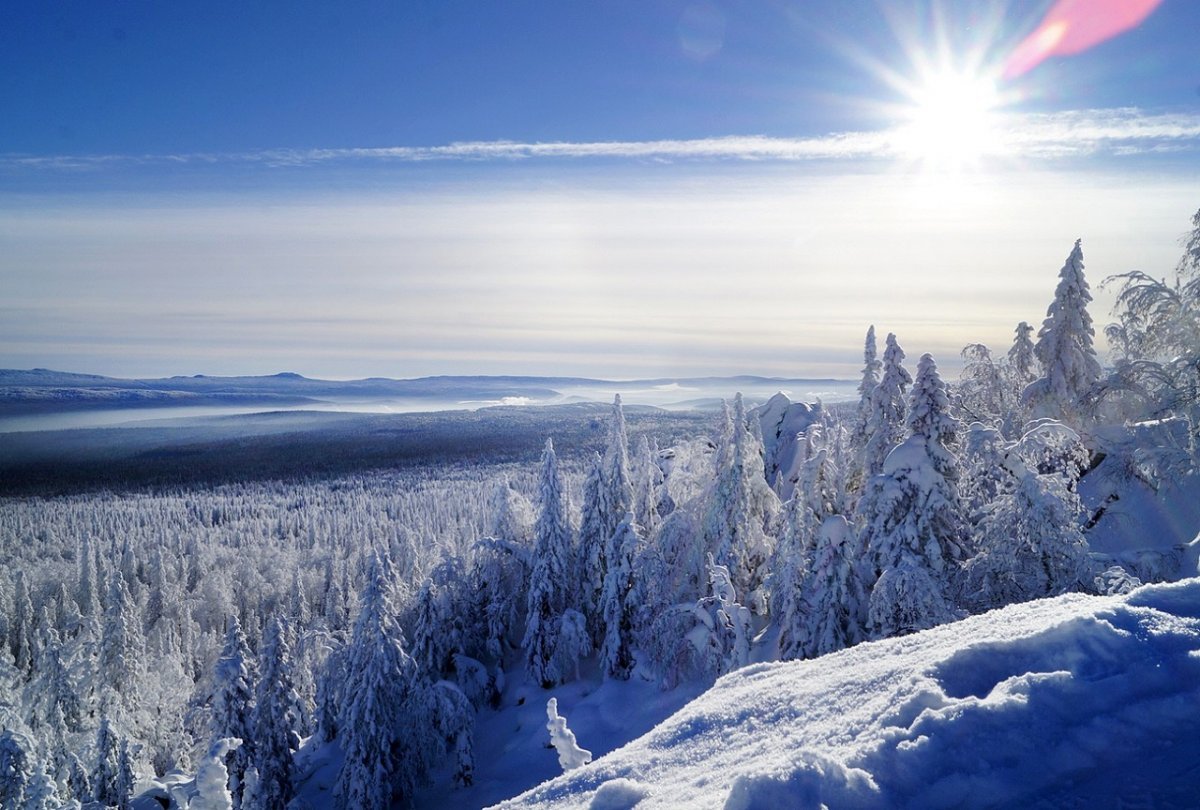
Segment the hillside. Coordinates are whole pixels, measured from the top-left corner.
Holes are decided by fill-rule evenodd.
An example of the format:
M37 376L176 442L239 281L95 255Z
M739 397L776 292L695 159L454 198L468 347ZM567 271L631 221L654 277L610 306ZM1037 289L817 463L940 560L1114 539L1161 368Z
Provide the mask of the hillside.
M1065 596L1016 605L908 636L865 644L814 660L750 666L721 679L713 688L647 734L603 758L499 805L506 810L521 808L727 808L1037 807L1194 807L1200 791L1200 745L1194 731L1200 721L1200 578L1172 584L1148 586L1122 597ZM587 734L576 728L584 748Z

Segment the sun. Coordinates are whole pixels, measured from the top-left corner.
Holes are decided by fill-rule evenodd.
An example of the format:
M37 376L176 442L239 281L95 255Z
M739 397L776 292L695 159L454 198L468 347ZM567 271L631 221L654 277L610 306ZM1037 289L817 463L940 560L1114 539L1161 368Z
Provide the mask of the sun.
M920 163L925 169L946 172L956 172L977 166L986 155L995 153L998 144L999 128L997 111L1000 101L994 81L984 75L944 69L927 73L908 89L909 104L905 106L902 123L896 130L895 144L902 156Z

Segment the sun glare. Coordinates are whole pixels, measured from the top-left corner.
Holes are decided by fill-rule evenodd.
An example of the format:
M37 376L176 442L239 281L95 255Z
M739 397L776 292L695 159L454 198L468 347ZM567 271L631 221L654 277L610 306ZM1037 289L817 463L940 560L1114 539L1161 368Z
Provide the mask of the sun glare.
M929 74L911 92L911 107L907 112L907 121L898 129L897 142L900 152L911 159L921 162L925 168L940 171L957 171L977 165L983 157L994 149L997 136L996 110L999 99L994 83L985 77L950 71Z

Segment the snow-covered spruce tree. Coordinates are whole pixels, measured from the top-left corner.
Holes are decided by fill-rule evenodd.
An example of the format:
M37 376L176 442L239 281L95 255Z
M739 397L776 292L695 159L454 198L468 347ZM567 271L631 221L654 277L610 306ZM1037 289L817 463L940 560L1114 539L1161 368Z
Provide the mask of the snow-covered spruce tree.
M604 632L600 655L601 666L606 677L621 680L628 679L635 664L631 646L633 634L636 605L630 595L634 584L634 561L640 550L642 542L632 513L628 513L610 539L608 554L609 565L604 584L602 599Z
M105 685L128 700L135 700L135 691L145 655L144 638L141 631L141 623L136 614L136 605L132 601L124 577L115 571L111 576L100 641L99 664L103 681Z
M882 474L871 480L859 508L862 524L861 544L873 569L864 569L868 581L873 581L868 608L868 622L872 636L878 638L921 630L949 620L953 614L947 593L966 554L966 532L956 489L957 459L943 443L953 437L954 427L943 384L931 356L922 356L907 420L913 435L887 455Z
M438 735L443 740L447 752L454 756L455 767L453 777L455 783L461 786L472 785L474 770L473 737L475 722L475 710L473 704L459 686L448 681L443 680L432 684L428 691L428 699L432 705L432 721Z
M751 618L749 609L738 603L736 590L727 567L716 564L710 553L707 564L711 593L697 602L693 610L696 626L689 635L689 639L699 653L702 666L710 676L719 676L746 665L749 661L751 638Z
M84 712L83 703L74 679L66 663L64 647L53 628L47 628L47 641L43 645L32 693L34 698L32 708L60 735L81 732Z
M447 653L442 648L443 635L442 597L436 584L430 576L417 593L416 602L413 612L411 655L425 671L436 677L440 675L448 661Z
M805 580L810 573L819 529L827 517L844 512L844 491L839 473L825 444L824 431L820 425L812 425L806 433L806 459L802 464L792 500L785 505L785 521L773 563L772 611L780 626L779 649L781 658L788 660L802 656L808 618L808 608L803 599Z
M861 465L865 480L879 473L888 454L903 438L905 407L904 397L907 386L912 383L912 378L902 364L905 355L894 334L888 333L882 364L882 375L879 383L872 390L865 431L866 439L862 444Z
M47 763L43 762L34 769L25 791L25 802L20 810L61 810L64 806L59 795L58 787L54 779L48 771Z
M1013 456L1006 461L1015 478L1015 485L998 497L978 526L979 553L968 562L964 600L974 610L981 611L1013 603L1060 594L1086 586L1092 578L1087 543L1080 529L1082 508L1078 495L1068 487L1066 479L1057 473L1038 474Z
M643 434L639 439L633 476L635 508L635 518L648 537L658 529L663 513L663 498L665 494L665 479L660 465L657 443L653 443Z
M256 670L247 642L236 615L230 615L227 620L224 646L214 667L212 707L210 717L210 741L214 744L225 738L235 738L243 741L241 745L231 748L226 765L229 774L231 791L235 808L241 808L242 780L247 768L251 765L255 754L254 746L255 734L253 719Z
M201 761L194 780L195 796L188 802L185 796L175 796L176 803L190 810L232 810L233 802L227 786L230 777L224 763L231 758L231 754L242 742L234 737L215 741Z
M17 670L23 677L28 678L32 673L35 661L34 646L35 616L27 579L24 570L17 569L15 580L12 613L8 626L9 633L8 642L11 655Z
M664 689L670 689L694 675L697 653L685 636L696 626L691 607L708 591L706 562L707 554L700 529L690 504L675 510L664 520L656 536L646 544L635 562L638 612L635 621L637 646L657 674Z
M579 678L579 661L591 653L595 647L587 631L586 620L583 614L569 607L558 617L556 646L554 650L555 667L564 681L572 677Z
M492 496L491 506L492 518L489 531L491 537L519 546L527 545L533 520L532 508L528 501L512 484L506 477L497 483Z
M33 775L32 770L31 755L33 748L32 741L10 729L2 729L0 733L0 808L21 808L26 798L26 790Z
M628 438L620 394L616 394L614 398L607 442L602 462L602 479L598 509L606 540L611 537L627 514L635 508L629 461Z
M65 752L65 764L60 769L60 774L65 773L65 778L62 778L62 789L67 798L89 797L92 793L89 774L81 759L73 752Z
M801 606L794 621L804 623L791 633L795 644L788 650L795 658L811 658L841 649L857 643L867 637L860 618L866 613L867 597L855 565L856 539L850 525L843 515L830 515L824 519L818 531L809 572L801 582Z
M506 653L516 642L513 633L523 627L524 596L527 588L527 549L498 541L493 538L485 538L477 543L472 565L471 577L474 597L473 604L474 623L480 632L470 634L482 641L480 654L502 663Z
M515 636L524 626L525 595L529 573L530 551L529 545L533 519L533 510L527 499L505 479L497 485L492 504L494 518L490 535L477 542L470 576L473 594L472 613L477 632L470 634L483 639L481 653L497 661L502 661L507 651L519 642L519 636Z
M532 681L548 689L562 682L567 674L558 670L556 653L559 624L563 612L575 602L570 579L573 570L571 529L568 520L568 507L558 470L558 465L552 441L547 439L543 454L537 501L538 516L535 523L533 561L527 599L526 628L522 644L525 654L526 668Z
M781 660L791 660L801 656L801 644L807 619L806 609L801 600L804 581L809 574L815 535L811 530L811 517L798 494L785 504L784 527L772 564L771 613L780 629L778 639L778 653Z
M958 423L952 415L946 386L938 372L936 363L930 354L926 353L919 359L917 375L913 385L906 423L910 435L923 437L929 445L930 456L938 472L951 481L957 481L957 459L950 449L956 446Z
M706 496L705 516L702 527L706 550L714 555L717 564L726 566L733 577L734 587L743 594L752 610L761 614L766 612L766 601L763 587L766 564L772 551L770 539L765 531L778 509L778 499L766 481L760 451L747 427L743 400L740 393L736 395L729 440L723 441L719 451L716 478Z
M850 448L857 458L862 452L870 436L869 426L870 422L872 393L880 381L881 363L877 356L875 328L872 324L866 334L864 349L864 365L860 382L858 388L859 400L850 430ZM855 470L851 472L854 479L861 479L862 470Z
M255 703L252 715L255 742L253 763L258 775L256 803L250 810L284 810L294 793L292 778L292 750L299 739L296 732L299 722L299 697L295 689L292 659L287 630L281 617L273 617L268 623L260 652L259 676L255 690Z
M1077 428L1090 421L1090 398L1101 375L1101 369L1093 346L1094 330L1087 306L1092 299L1084 273L1081 240L1077 240L1061 271L1053 302L1049 306L1034 349L1035 355L1043 368L1043 376L1026 386L1023 397L1035 418L1055 418Z
M470 578L462 561L458 556L450 555L437 564L430 572L427 585L429 593L422 591L418 598L418 620L414 630L414 636L425 638L419 643L414 639L414 656L424 671L435 677L443 676L453 670L454 656L466 652L468 645L468 619L462 606L470 604ZM427 604L423 598L430 598Z
M317 731L325 742L330 742L340 737L340 709L345 700L344 687L348 679L349 643L335 636L331 641L332 647L326 656L316 680L314 720Z
M583 488L578 544L575 556L577 567L576 580L579 584L582 611L586 618L588 633L595 639L603 636L602 597L604 578L607 572L606 550L608 537L605 533L604 520L600 511L601 490L603 477L603 464L599 454L594 454Z
M584 488L579 543L580 579L588 633L592 639L605 639L610 631L608 624L609 605L607 592L609 573L615 563L611 557L615 533L623 520L635 507L635 503L628 457L628 438L620 394L614 396L605 451L597 468L590 473Z
M419 727L428 720L414 712L420 686L416 662L405 652L402 631L396 619L385 565L377 559L372 563L350 646L339 741L345 758L334 789L334 810L387 810L395 800L407 801L428 770L430 750L421 743L428 730Z
M1031 338L1034 330L1027 322L1021 320L1015 328L1013 344L1008 351L1006 369L1014 388L1019 391L1038 378L1039 374L1034 344Z
M97 732L95 747L97 759L90 780L93 799L104 807L115 807L121 810L127 810L133 792L134 778L130 762L127 741L121 739L112 728L107 715L103 715Z
M78 555L78 564L79 572L77 600L81 614L86 617L99 618L101 611L99 589L91 536L86 531L82 537Z
M998 496L1012 488L1013 477L1006 464L1008 445L998 429L975 422L968 427L963 444L962 469L960 484L960 495L964 516L972 526L978 524Z

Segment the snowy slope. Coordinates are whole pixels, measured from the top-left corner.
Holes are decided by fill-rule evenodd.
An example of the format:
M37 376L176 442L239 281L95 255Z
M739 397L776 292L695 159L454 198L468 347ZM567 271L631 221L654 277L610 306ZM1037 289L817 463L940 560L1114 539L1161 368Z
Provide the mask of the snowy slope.
M1147 586L1123 597L1066 596L1018 605L909 636L867 644L810 661L749 666L722 679L713 688L647 734L615 752L499 806L503 808L722 808L1047 807L1197 807L1200 797L1200 578L1167 585Z

